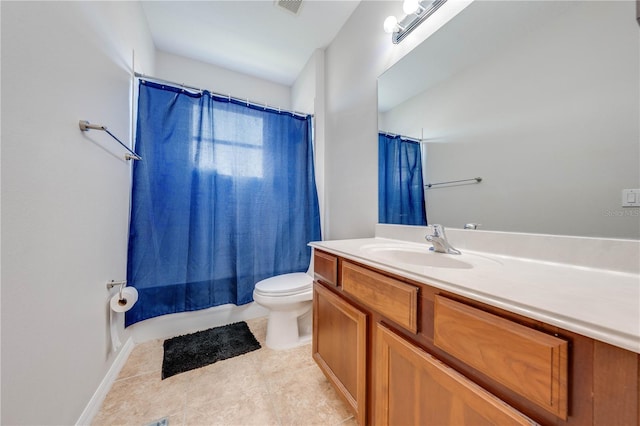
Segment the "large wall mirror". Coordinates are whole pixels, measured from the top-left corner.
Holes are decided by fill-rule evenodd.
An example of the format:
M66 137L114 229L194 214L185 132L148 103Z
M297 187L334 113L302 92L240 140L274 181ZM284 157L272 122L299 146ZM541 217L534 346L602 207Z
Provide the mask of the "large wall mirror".
M640 27L636 21L636 1L483 1L477 0L379 77L379 131L423 140L424 184L444 182L481 177L483 181L433 186L425 190L427 221L461 229L467 223L480 223L478 229L583 236L640 239L640 207L622 207L623 190L640 188Z

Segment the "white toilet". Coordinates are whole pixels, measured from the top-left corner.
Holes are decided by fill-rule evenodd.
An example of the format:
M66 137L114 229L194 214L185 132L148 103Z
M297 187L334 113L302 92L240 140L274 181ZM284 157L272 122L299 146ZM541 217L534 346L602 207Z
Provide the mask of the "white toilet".
M312 333L312 317L311 313L313 293L313 277L306 273L289 273L268 278L256 283L253 295L254 301L269 310L266 338L266 344L269 348L277 350L291 348L310 342Z

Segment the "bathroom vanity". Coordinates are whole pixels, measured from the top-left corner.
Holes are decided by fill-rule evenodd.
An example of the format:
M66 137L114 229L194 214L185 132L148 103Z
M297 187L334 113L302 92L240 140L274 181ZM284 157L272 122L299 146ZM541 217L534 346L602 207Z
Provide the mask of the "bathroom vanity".
M429 253L428 244L384 238L314 242L313 357L330 382L352 409L359 425L504 425L508 424L581 425L638 425L640 421L640 275L635 271L620 271L463 249L460 256ZM608 240L591 239L577 242L605 248ZM613 241L626 249L637 250L635 242ZM509 249L519 254L512 241Z

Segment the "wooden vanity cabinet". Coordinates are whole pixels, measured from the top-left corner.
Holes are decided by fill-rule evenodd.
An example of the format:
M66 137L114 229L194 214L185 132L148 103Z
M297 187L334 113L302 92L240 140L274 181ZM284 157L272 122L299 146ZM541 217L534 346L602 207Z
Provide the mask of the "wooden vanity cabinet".
M354 298L374 311L398 324L403 328L415 333L417 332L418 302L419 287L407 284L346 261L342 266L340 283L344 293Z
M314 276L315 280L324 282L330 286L337 286L338 280L338 259L336 256L316 250L314 252Z
M455 425L531 425L535 423L528 418L420 348L401 337L382 324L376 323L376 341L374 393L375 425L413 425L432 426Z
M318 365L355 413L358 424L391 425L523 425L527 424L566 425L640 426L640 355L563 329L373 268L315 249L315 256L321 256L322 271L315 275L313 355Z
M315 281L313 299L313 329L312 352L315 361L342 398L351 408L359 425L365 425L366 405L366 385L367 315L328 289L322 284Z
M568 386L567 382L568 344L566 340L541 332L448 298L436 294L434 317L434 345L443 350L562 419L567 419L567 408Z

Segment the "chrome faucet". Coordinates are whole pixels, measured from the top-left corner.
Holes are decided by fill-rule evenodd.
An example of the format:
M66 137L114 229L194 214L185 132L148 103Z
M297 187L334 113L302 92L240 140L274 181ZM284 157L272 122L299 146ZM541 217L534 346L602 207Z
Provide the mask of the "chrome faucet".
M444 226L439 224L435 224L431 226L433 230L433 234L425 236L425 239L434 245L429 249L438 253L455 254L461 254L461 252L450 245L446 237L445 230Z

